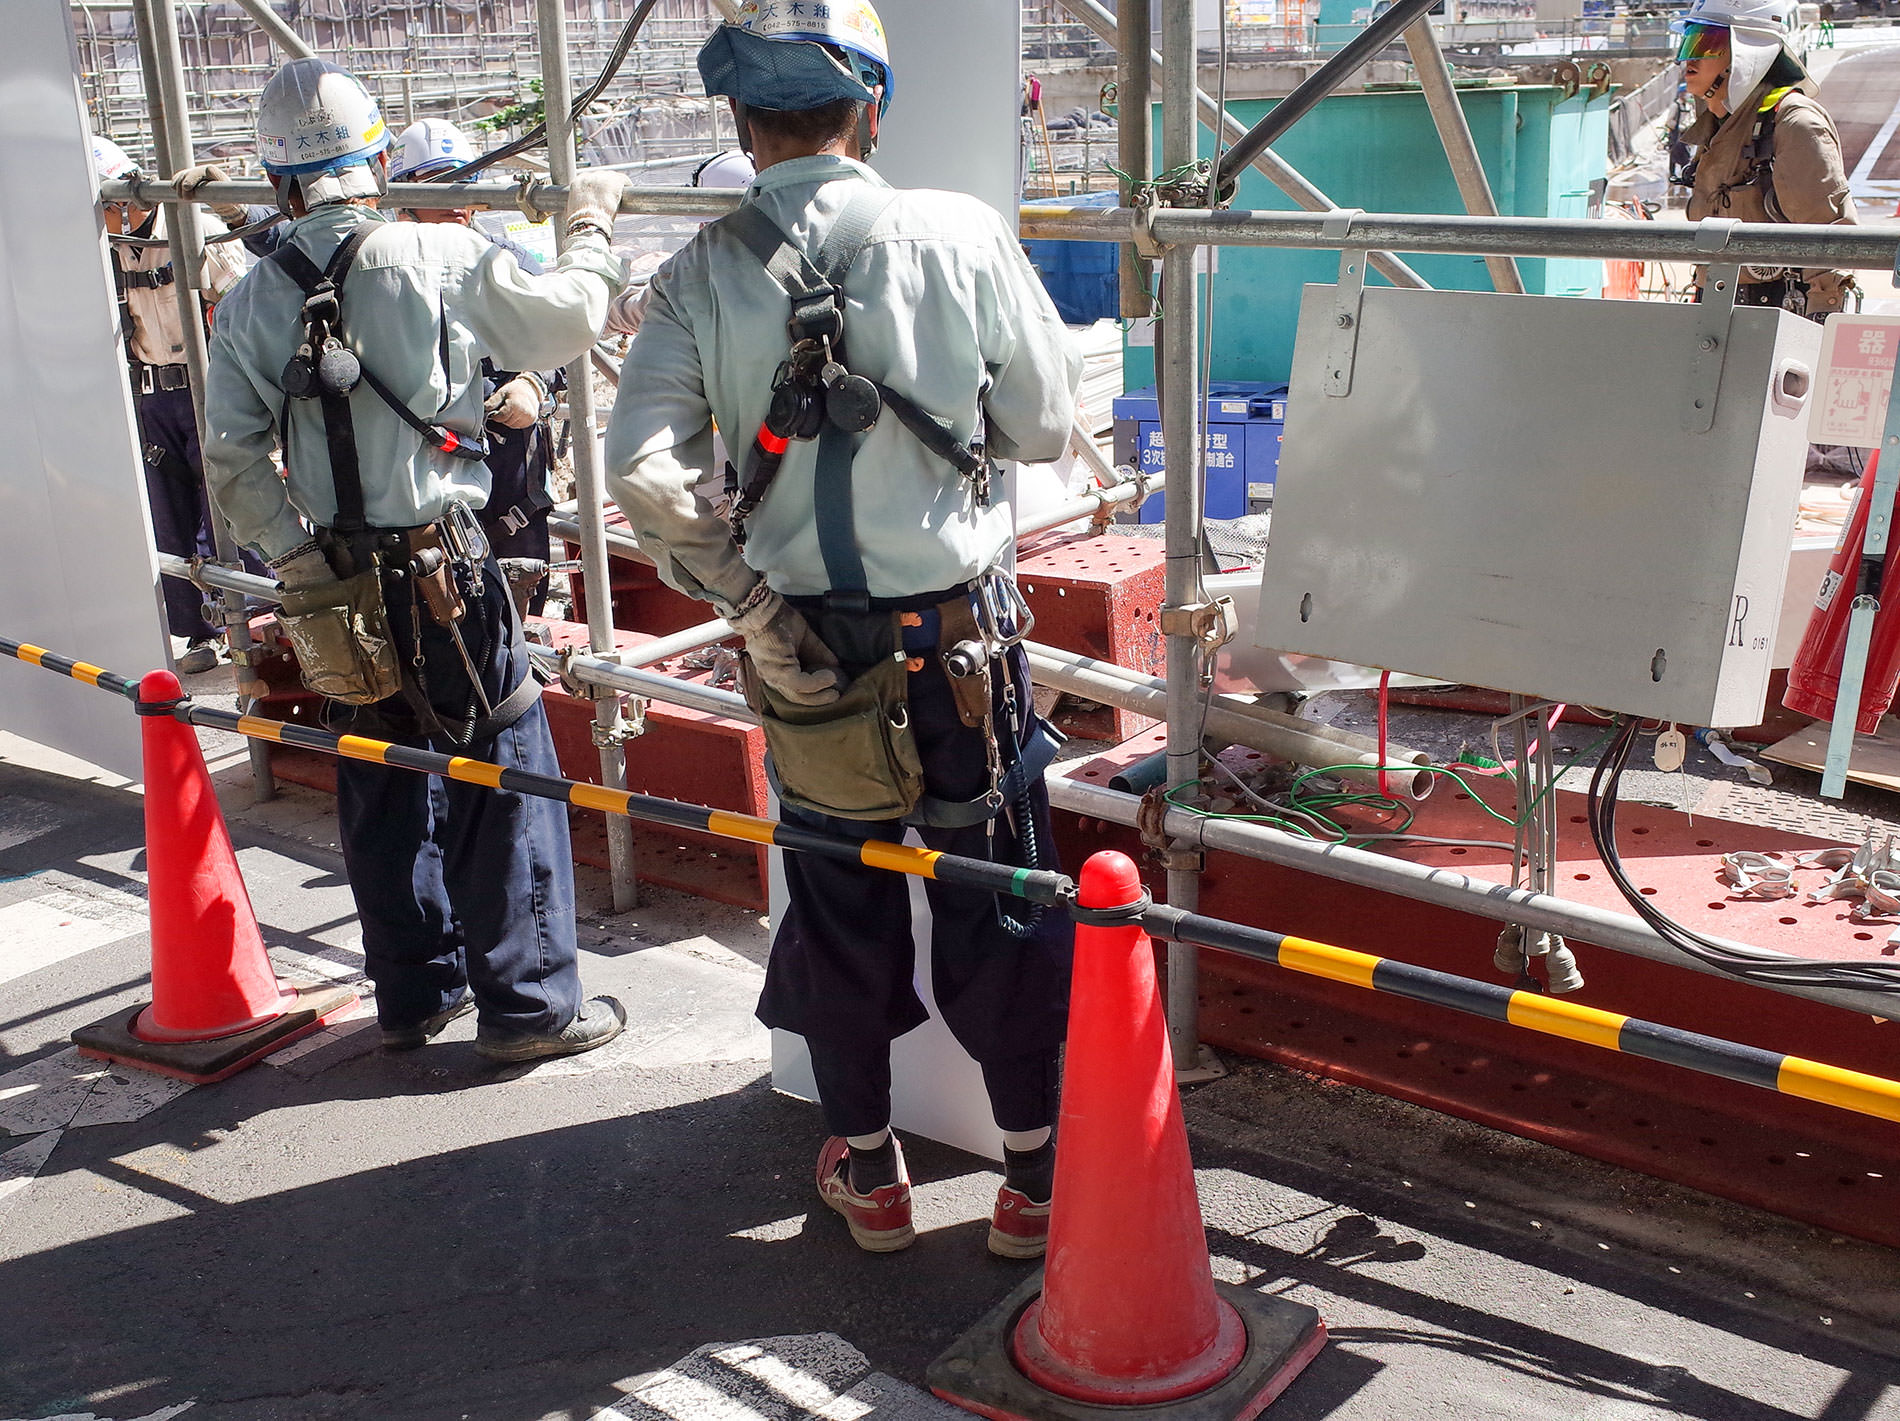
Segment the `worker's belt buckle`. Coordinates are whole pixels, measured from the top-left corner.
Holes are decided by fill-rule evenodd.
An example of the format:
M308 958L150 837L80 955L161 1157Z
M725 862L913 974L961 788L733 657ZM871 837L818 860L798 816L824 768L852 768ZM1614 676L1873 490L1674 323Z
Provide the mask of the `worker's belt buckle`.
M189 382L189 370L185 364L152 365L140 362L133 366L138 394L149 394L185 388Z

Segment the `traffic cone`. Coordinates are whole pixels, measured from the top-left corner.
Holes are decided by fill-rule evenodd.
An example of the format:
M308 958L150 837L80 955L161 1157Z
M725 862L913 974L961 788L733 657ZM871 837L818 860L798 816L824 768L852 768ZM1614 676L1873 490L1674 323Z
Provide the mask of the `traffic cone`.
M73 1032L82 1056L119 1061L200 1084L220 1080L321 1026L357 1001L353 989L333 987L300 988L279 982L270 963L195 733L169 713L183 695L174 674L157 670L141 679L138 698L145 784L144 804L153 1001Z
M1047 1265L931 1364L927 1378L937 1396L996 1421L1040 1421L1102 1416L1107 1405L1120 1417L1238 1421L1258 1415L1316 1355L1325 1342L1325 1326L1313 1308L1213 1281L1149 938L1136 923L1108 926L1080 923L1078 929ZM1079 902L1087 910L1130 904L1143 897L1138 870L1122 853L1104 852L1090 857L1080 875Z

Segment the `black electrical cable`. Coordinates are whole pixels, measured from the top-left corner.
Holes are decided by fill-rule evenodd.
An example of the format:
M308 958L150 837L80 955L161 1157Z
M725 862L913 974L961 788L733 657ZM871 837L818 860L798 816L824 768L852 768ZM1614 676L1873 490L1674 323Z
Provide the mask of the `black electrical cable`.
M1665 941L1700 962L1747 981L1769 985L1900 993L1900 971L1877 964L1848 960L1822 961L1793 958L1766 958L1740 952L1668 918L1628 877L1615 846L1616 818L1620 781L1638 737L1640 722L1632 719L1617 733L1593 773L1588 794L1588 819L1593 842L1614 883L1639 916Z
M625 59L639 30L648 16L658 4L658 0L642 0L622 28L599 78L574 102L569 111L569 122L574 124L614 79ZM522 136L446 172L419 180L442 183L457 181L516 155L542 142L546 134L545 119Z

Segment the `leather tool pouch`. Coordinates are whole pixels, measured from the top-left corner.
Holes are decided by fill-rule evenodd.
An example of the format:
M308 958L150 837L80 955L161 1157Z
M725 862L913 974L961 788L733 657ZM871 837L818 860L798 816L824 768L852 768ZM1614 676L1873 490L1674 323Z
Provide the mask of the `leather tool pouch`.
M762 681L742 653L743 680L748 703L761 720L780 797L786 804L818 814L856 820L892 820L908 815L923 797L924 777L906 701L908 673L903 656L883 658L855 680L834 703L814 708L786 701Z
M400 665L391 638L378 570L372 568L324 587L283 593L279 620L297 656L303 683L312 692L345 704L362 705L382 701L400 691Z
M991 660L985 650L970 674L958 675L951 668L958 663L951 654L960 646L984 647L969 597L965 595L939 605L939 648L961 723L968 728L983 729L988 725L992 707Z

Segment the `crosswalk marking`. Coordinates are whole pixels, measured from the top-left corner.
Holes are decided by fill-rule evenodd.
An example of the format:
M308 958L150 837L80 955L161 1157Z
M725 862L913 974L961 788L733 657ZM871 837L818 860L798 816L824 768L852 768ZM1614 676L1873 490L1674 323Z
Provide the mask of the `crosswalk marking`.
M130 935L124 925L62 909L42 899L28 899L0 907L0 983L5 983Z

